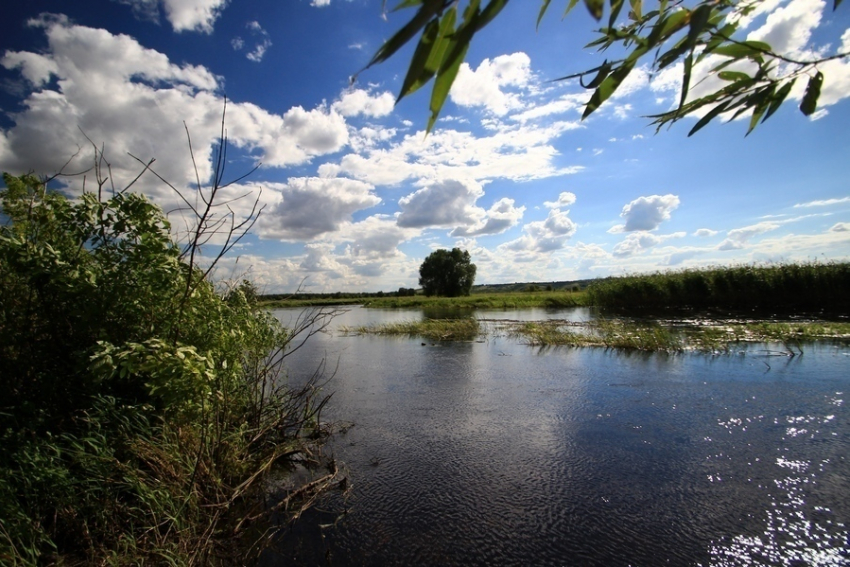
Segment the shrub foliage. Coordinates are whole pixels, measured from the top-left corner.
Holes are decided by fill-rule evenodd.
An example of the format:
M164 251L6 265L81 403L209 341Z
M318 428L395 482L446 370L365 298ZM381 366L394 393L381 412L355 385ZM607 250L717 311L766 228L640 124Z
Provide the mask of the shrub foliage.
M206 563L226 558L221 549L246 549L217 543L243 537L250 522L265 516L263 480L275 464L298 461L317 464L318 415L324 403L313 382L297 390L284 386L280 363L292 338L306 329L286 330L268 313L256 307L256 291L246 282L219 293L198 267L185 263L162 210L141 195L121 192L104 201L90 192L73 201L47 189L35 176L4 176L6 188L0 194L5 222L0 231L0 447L0 564L77 563ZM297 514L316 494L339 480L336 465L324 463L330 469L321 481L285 500L281 511Z

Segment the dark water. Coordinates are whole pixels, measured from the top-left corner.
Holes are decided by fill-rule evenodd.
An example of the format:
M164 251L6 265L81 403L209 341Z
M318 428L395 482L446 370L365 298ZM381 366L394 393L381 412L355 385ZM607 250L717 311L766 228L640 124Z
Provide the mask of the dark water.
M344 565L849 565L850 479L850 415L844 400L850 396L850 345L807 346L803 357L770 356L764 344L725 356L617 353L600 349L536 349L499 337L482 342L422 346L422 340L324 334L315 336L290 362L291 380L312 373L321 357L338 370L328 389L335 391L327 417L357 424L333 442L331 449L348 467L354 488L347 501L331 501L305 517L278 552L266 554L263 564ZM343 324L417 318L417 314L356 309L343 317ZM588 313L514 313L500 315L506 318L587 318ZM350 509L335 528L318 528L346 508Z

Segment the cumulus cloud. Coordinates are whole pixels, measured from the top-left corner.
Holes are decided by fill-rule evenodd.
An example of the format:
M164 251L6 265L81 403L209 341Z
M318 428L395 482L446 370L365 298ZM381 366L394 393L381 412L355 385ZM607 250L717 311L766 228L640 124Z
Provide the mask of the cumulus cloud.
M266 187L279 194L280 199L276 205L265 211L254 228L262 238L296 241L313 239L321 235L339 230L343 223L350 222L353 213L379 204L381 200L373 192L374 188L370 185L359 181L340 178L324 178L307 177L303 178L290 178L286 184L266 184Z
M450 92L451 101L460 106L471 107L482 107L494 115L502 116L509 112L524 107L517 93L505 93L503 87L525 87L531 79L530 58L525 53L519 52L508 55L499 56L491 60L485 58L474 72L467 62L462 64Z
M624 240L617 244L612 251L613 256L622 258L632 256L639 254L667 240L686 236L685 232L679 232L667 235L656 235L649 232L639 231L627 235Z
M677 195L668 194L663 196L659 195L643 196L625 205L620 216L626 220L625 224L617 225L608 231L612 233L617 233L637 231L651 231L657 229L661 222L669 219L672 211L676 209L681 203Z
M563 208L568 207L575 203L576 199L576 195L570 192L562 192L556 201L548 201L544 202L544 206L548 208Z
M481 185L473 181L446 180L430 184L399 200L399 206L401 213L398 218L398 226L410 228L442 227L449 228L475 225L483 215L483 210L474 204L484 193Z
M369 91L362 89L349 89L343 93L339 100L333 104L332 108L342 115L348 117L362 115L374 118L386 116L392 112L395 104L395 98L393 94L387 91L374 96Z
M695 231L692 235L699 237L712 237L719 233L717 231L705 228L700 228Z
M550 210L546 220L527 223L523 228L524 235L517 239L503 244L498 247L500 250L521 253L543 253L550 252L564 248L567 242L576 232L576 224L568 216L569 212L555 208ZM528 256L528 261L532 260L533 256ZM515 260L521 260L521 257L515 257Z
M524 125L497 131L487 136L477 136L471 133L448 129L437 130L426 137L422 131L406 135L389 148L379 148L364 152L347 154L339 162L338 169L340 173L378 185L396 185L411 179L420 180L466 179L485 180L499 178L521 181L571 174L583 170L581 166L556 167L554 162L558 154L551 142L563 133L578 126L574 122L556 122L543 125Z
M829 230L829 232L850 232L850 223L840 222L832 226Z
M141 46L135 39L103 30L71 24L65 17L46 16L29 23L44 30L48 47L43 53L7 52L0 61L6 69L18 69L32 89L23 101L23 110L13 115L14 125L0 133L0 168L10 172L34 171L52 175L80 148L84 149L68 170L85 170L91 163L90 140L105 146L116 182L134 178L141 165L127 155L129 151L144 161L156 157L155 169L177 187L193 186L195 177L186 142L185 124L190 131L201 180L210 179L212 153L219 135L223 99L219 93L220 78L201 66L172 63L165 54ZM310 110L295 106L281 117L248 103L228 103L227 124L230 143L250 151L266 166L276 167L306 163L314 156L335 152L346 145L349 133L343 116L325 106ZM151 177L145 176L136 187L157 196L171 193Z
M214 24L227 4L229 0L114 0L120 3L131 6L135 15L140 18L155 21L159 21L160 7L164 10L166 18L176 32L189 31L197 31L205 33L212 33Z
M764 233L775 230L781 226L779 223L766 221L752 225L728 231L726 239L718 245L718 250L736 250L746 247L750 239Z
M402 255L397 248L400 244L421 234L421 230L402 227L398 225L396 218L390 215L373 215L359 222L353 223L345 223L340 229L337 235L337 240L348 243L346 255L361 260L381 260Z
M451 236L456 236L470 237L497 234L500 234L517 225L522 218L525 210L524 206L516 207L514 199L506 198L502 198L497 201L485 214L481 220L475 225L468 227L458 227L451 234Z

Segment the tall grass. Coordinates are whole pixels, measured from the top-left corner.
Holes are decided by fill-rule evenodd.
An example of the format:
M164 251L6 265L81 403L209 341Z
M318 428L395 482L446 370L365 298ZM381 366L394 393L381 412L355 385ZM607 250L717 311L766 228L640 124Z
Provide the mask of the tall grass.
M804 310L847 310L850 306L850 263L811 263L757 266L751 265L689 270L607 278L593 282L587 289L588 302L597 306L619 309L661 310L671 308L762 310L789 312Z

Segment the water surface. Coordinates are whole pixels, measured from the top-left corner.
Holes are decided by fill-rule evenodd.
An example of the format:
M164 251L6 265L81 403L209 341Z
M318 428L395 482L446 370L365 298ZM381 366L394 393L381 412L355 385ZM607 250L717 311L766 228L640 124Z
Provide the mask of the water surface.
M415 565L847 565L850 512L850 420L844 400L850 393L850 347L836 344L806 347L803 357L772 356L776 349L754 344L732 355L622 353L603 349L533 348L502 337L468 343L431 344L420 339L348 336L333 332L317 335L289 360L292 381L312 373L322 358L338 371L327 388L335 392L325 418L355 422L355 426L332 442L331 450L349 469L354 488L347 502L331 501L298 525L279 554L266 554L265 564ZM421 312L356 309L347 312L330 328L422 318ZM525 310L498 314L484 312L485 318L586 320L589 311ZM335 528L318 528L347 507L348 512ZM285 323L292 311L276 311Z

